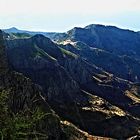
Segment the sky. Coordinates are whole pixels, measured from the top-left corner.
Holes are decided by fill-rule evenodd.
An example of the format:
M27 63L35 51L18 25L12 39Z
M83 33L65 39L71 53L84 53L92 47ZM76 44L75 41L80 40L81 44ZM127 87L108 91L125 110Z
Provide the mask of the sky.
M24 29L33 31L37 31L60 32L64 32L71 29L76 26L77 27L83 27L90 24L96 24L113 25L117 26L121 28L129 29L137 31L140 31L140 0L0 0L0 28L3 29L14 27L21 29Z

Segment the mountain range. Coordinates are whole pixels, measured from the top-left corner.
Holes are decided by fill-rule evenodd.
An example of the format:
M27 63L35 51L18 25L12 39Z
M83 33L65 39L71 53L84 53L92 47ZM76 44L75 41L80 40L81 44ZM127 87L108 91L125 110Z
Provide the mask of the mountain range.
M38 103L34 105L33 95L38 100L42 100L39 106L43 104L43 108L53 110L51 114L60 120L61 126L58 124L59 130L49 129L51 130L46 129L45 133L52 131L49 134L50 139L70 139L74 140L79 139L91 139L95 138L95 135L109 139L134 139L139 138L140 132L140 71L140 33L129 30L125 30L112 26L97 25L93 24L82 28L76 27L65 33L30 32L30 31L19 30L14 28L3 30L4 42L6 56L3 51L1 60L3 60L1 63L10 72L16 71L16 74L6 74L4 69L5 80L2 82L14 89L12 93L16 94L10 98L10 102L15 103L9 105L13 112L19 112L22 105L22 112L24 112L23 105L27 106L31 105L30 111L33 107L38 108ZM34 90L30 91L30 87L25 87L31 85ZM56 131L60 133L55 134L51 133ZM22 77L22 78L17 79L18 75ZM46 121L44 127L48 126ZM30 78L29 82L25 77ZM49 122L49 125L56 125ZM45 101L47 105L45 105L42 96ZM69 127L73 127L73 131L69 128ZM88 134L85 136L85 131ZM3 71L1 71L1 72L3 76ZM17 89L12 87L17 87Z

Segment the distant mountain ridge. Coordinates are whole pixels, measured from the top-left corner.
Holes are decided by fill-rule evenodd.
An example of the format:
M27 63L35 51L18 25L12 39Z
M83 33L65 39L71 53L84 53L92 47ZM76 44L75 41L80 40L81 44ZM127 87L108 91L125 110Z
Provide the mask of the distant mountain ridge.
M12 28L4 29L2 30L6 33L27 33L33 35L37 34L41 34L45 36L50 38L51 39L58 39L58 36L62 37L63 36L67 36L67 33L65 32L60 33L58 32L51 32L39 31L35 31L21 30L15 27L10 27ZM129 31L131 32L140 33L140 31L135 32L135 31L127 29L120 28L116 26L107 25L95 24L91 24L86 26L83 28L88 29L92 27L93 28L103 27L115 29L115 28L121 30ZM81 27L75 27L71 30L76 29L84 29ZM69 32L72 30L67 31Z
M35 31L30 31L17 29L16 27L13 27L8 29L4 29L2 30L6 33L12 34L10 33L15 33L15 34L17 33L22 34L26 34L24 33L34 36L32 35L41 34L52 39L55 35L60 34L62 33L51 32L47 32Z
M91 55L93 55L94 54L90 52L95 50L94 48L97 48L96 53L98 51L99 52L100 56L99 58L99 55L97 60L97 55L92 56L85 56L85 53L83 57L90 62L96 63L97 66L102 67L107 71L116 74L116 71L112 69L117 67L115 66L120 66L121 64L123 68L126 64L126 68L124 68L124 71L128 71L126 76L121 76L126 79L132 80L135 81L134 77L140 76L139 74L136 74L138 71L137 65L139 68L140 60L140 34L136 32L130 30L122 29L112 26L97 25L91 24L93 25L89 25L84 28L79 28L76 27L71 30L67 32L64 38L60 37L57 42L68 42L67 45L70 41L72 43L71 44L75 42L80 42L87 45L90 49L89 51ZM108 55L113 57L109 61L107 55L108 52ZM120 75L118 73L117 76L120 76L124 73L119 71ZM102 58L108 59L105 64L103 60L105 60ZM132 79L131 74L134 75ZM98 50L100 49L100 52ZM86 51L83 52L86 53Z

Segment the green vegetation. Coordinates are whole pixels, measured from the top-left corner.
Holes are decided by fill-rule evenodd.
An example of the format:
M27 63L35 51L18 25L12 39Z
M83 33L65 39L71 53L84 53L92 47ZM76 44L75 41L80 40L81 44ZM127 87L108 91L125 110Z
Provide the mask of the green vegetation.
M61 49L62 53L70 57L76 58L79 57L75 54L71 52L60 47L59 48Z
M48 114L46 114L39 108L35 108L37 109L33 111L29 110L27 110L23 112L15 114L8 108L8 101L9 91L1 91L0 94L0 139L3 140L7 139L12 140L17 140L24 139L22 140L29 139L47 139L47 135L40 132L37 129L38 122Z
M42 49L40 48L36 45L34 45L34 46L37 51L34 56L48 57L50 59L54 61L58 61L53 57L51 56Z
M8 132L10 135L10 131L12 130L12 126L10 129L10 125L11 121L8 114L8 107L6 103L7 101L7 93L6 95L5 91L1 91L3 92L0 92L0 136L1 134L0 139L3 140L6 136L7 138Z
M27 33L12 33L12 35L16 38L27 38L31 37L31 35Z

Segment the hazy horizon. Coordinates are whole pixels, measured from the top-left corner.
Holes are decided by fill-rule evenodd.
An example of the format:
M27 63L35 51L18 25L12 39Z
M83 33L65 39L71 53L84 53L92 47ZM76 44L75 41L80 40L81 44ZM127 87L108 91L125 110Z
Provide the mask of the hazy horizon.
M74 28L74 27L83 28L89 25L92 25L90 24L86 24L88 25L83 26L85 25L81 26L74 26L71 28L65 31L51 31L43 30L29 29L22 28L12 27L12 26L8 28L0 28L0 29L5 30L15 28L18 30L28 31L35 32L47 32L54 33L52 32L60 33L64 33ZM102 24L98 23L91 23L97 25L110 26L116 27L120 29L128 30L136 32L139 32L140 30L135 30L125 27L121 27L118 25L104 24L100 23Z
M68 30L72 29L74 27L83 27L90 24L96 24L109 25L116 26L120 28L138 31L140 30L140 17L139 19L140 13L140 1L138 0L108 0L104 1L98 0L78 0L74 1L74 0L69 1L63 0L55 1L57 0L26 0L22 1L16 0L1 0L0 3L0 27L1 29L5 29L13 27L24 30L36 31L59 32L65 32Z

